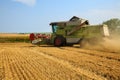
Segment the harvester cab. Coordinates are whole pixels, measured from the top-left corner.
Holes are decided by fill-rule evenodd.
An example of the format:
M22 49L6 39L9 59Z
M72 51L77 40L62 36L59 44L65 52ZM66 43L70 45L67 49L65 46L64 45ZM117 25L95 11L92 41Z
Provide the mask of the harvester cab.
M57 33L58 28L59 29L61 30L65 29L66 28L66 33L67 32L67 28L66 27L71 26L73 26L75 27L70 29L72 30L67 33L65 34L69 35L80 29L83 25L89 25L89 24L88 20L87 20L80 18L79 18L75 16L73 16L69 21L57 22L53 22L49 24L52 26L52 31L53 33Z

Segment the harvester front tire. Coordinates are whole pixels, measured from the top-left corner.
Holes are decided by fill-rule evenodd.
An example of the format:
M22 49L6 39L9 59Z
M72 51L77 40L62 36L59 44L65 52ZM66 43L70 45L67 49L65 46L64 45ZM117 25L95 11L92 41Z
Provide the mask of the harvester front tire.
M61 46L65 45L65 38L61 36L57 36L56 38L55 36L54 42L54 46L60 47Z

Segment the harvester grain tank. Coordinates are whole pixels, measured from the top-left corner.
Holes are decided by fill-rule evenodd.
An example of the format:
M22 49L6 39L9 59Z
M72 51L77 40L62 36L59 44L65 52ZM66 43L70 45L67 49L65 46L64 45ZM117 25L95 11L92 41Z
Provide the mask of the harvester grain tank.
M80 43L82 46L83 44L84 46L83 41L87 41L89 43L98 42L96 41L101 40L105 37L109 36L109 32L108 27L107 25L90 25L88 20L83 19L75 16L73 16L69 21L55 22L50 23L50 24L52 28L52 34L46 35L48 34L33 34L35 33L30 34L30 39L33 44L50 44L56 46L58 46L71 45Z

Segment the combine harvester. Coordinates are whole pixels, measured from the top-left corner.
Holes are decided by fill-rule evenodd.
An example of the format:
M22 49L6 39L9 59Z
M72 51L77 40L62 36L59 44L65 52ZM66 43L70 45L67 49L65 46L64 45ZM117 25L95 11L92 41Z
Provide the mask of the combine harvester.
M79 18L75 16L73 16L69 21L61 22L53 22L49 24L52 26L52 34L39 34L31 33L30 36L31 43L34 44L40 45L41 44L45 44L57 46L59 47L60 46L64 46L69 45L71 46L75 44L80 44L81 47L85 45L86 43L95 44L97 43L98 45L98 41L101 42L103 41L104 37L108 37L109 36L109 32L108 27L107 25L89 25L89 21L81 18Z

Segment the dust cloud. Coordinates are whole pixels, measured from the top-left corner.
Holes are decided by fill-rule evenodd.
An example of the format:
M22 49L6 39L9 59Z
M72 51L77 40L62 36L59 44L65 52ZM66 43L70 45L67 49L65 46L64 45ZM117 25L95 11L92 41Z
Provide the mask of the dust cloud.
M120 53L120 35L115 35L113 36L108 38L104 38L103 41L99 42L98 43L100 44L93 45L87 44L84 48L88 49L99 50L107 52L118 53Z
M104 42L102 42L101 48L102 47L104 51L113 52L120 52L120 38L116 36L117 37L108 38L106 38L105 37Z

